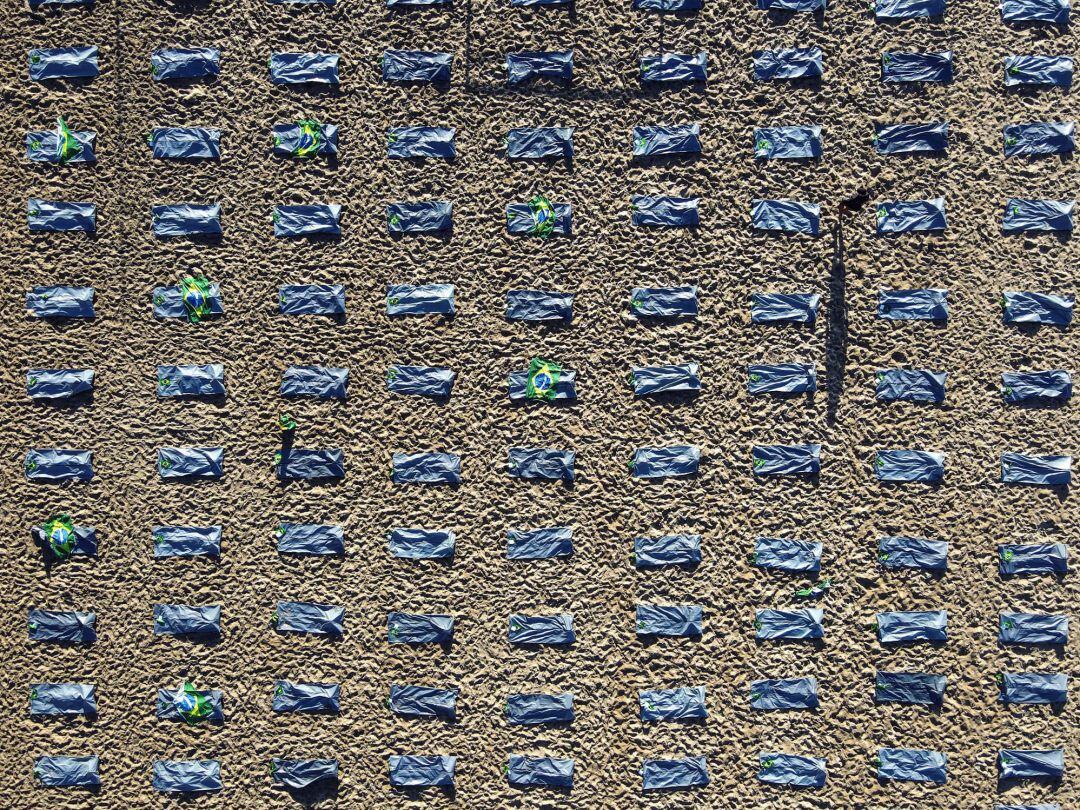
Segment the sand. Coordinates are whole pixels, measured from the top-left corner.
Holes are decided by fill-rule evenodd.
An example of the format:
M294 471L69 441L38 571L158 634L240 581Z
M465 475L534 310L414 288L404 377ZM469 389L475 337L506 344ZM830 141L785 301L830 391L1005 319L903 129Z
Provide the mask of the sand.
M1004 160L1000 128L1007 123L1077 118L1070 93L1005 94L1000 60L1010 53L1071 53L1076 37L1066 31L1006 28L992 2L951 4L944 23L875 24L859 2L778 22L742 3L708 0L700 14L663 21L618 2L581 1L576 10L519 11L498 0L393 14L372 0L297 10L250 0L189 4L102 0L94 10L38 14L8 3L0 52L4 177L2 374L3 478L0 651L5 661L0 744L0 804L14 808L143 808L173 803L150 789L154 758L221 758L225 790L197 805L246 809L296 806L269 778L270 757L340 759L341 785L322 807L615 808L989 808L997 800L1078 802L1077 706L1002 708L992 676L999 671L1077 671L1076 636L1062 653L1001 648L996 636L1000 609L1077 614L1076 577L999 579L994 545L1037 538L1074 543L1080 522L1075 495L999 484L1000 452L1079 453L1077 408L1010 409L998 395L1001 371L1076 367L1078 330L1019 330L1002 325L997 302L1002 288L1076 292L1077 241L1050 236L1003 238L998 227L1006 196L1072 198L1076 187L1072 160ZM759 534L823 541L823 574L832 577L823 644L755 644L754 608L787 605L799 580L755 571L745 559ZM350 399L289 406L300 421L297 446L344 448L348 476L338 485L279 484L272 473L282 368L304 362L350 368ZM869 206L845 224L846 360L826 357L837 200L868 184L886 199L947 198L949 227L944 235L877 238ZM149 291L193 270L221 282L226 317L198 326L152 319ZM98 134L98 165L57 169L26 163L19 147L25 129L49 127L57 115ZM504 380L539 353L578 371L579 402L571 407L511 407ZM818 89L753 84L748 63L753 49L800 44L824 49L825 77ZM61 509L99 532L100 557L45 570L27 529ZM386 46L455 51L454 78L448 91L381 84L377 60ZM325 50L342 54L341 90L315 93L270 85L265 63L272 50ZM825 158L813 165L756 165L750 154L753 125L821 123ZM84 86L46 87L26 81L28 47L99 44L103 73ZM709 86L646 94L637 85L636 59L664 47L710 51ZM270 126L304 115L341 126L341 161L284 162L270 156ZM33 722L26 712L26 688L36 680L96 682L101 712L96 721ZM631 165L629 129L635 124L701 122L703 157L647 167ZM764 237L749 230L750 199L761 196L821 201L825 231L821 239ZM154 203L221 202L224 238L218 245L153 239L148 212ZM947 453L946 483L885 489L871 479L869 461L876 447L918 447ZM506 236L502 207L538 192L574 206L574 238L543 242ZM946 157L881 159L870 148L874 123L950 120L952 144ZM188 728L154 718L155 691L186 678L225 692L225 724ZM879 52L953 48L954 84L906 91L878 83ZM1066 747L1067 777L1058 787L1023 784L998 797L995 762L999 747ZM900 365L949 371L948 399L941 408L873 402L873 370ZM625 316L632 286L698 284L702 311L695 323L647 327ZM630 365L699 362L705 391L694 401L636 402L623 381ZM943 577L880 570L873 559L877 536L908 533L950 541L950 568ZM389 788L385 757L396 752L458 755L457 793L404 794ZM948 609L949 642L885 651L869 628L876 610ZM218 46L225 56L219 80L178 89L150 81L150 51L167 45ZM947 785L878 784L870 760L879 745L939 749L950 757ZM532 48L574 48L575 86L505 90L504 53ZM152 162L143 138L155 124L223 128L221 163ZM228 397L222 404L157 400L156 364L224 362ZM337 643L277 634L268 624L278 598L345 605L346 635ZM757 480L749 473L752 443L821 442L824 467L817 481ZM418 164L385 160L385 128L406 123L456 126L459 159ZM22 316L25 290L49 283L95 286L97 318L54 327ZM23 218L28 195L98 203L98 236L30 236ZM872 315L878 288L948 287L949 325L889 324ZM222 605L223 641L211 647L151 635L155 602ZM23 390L29 367L94 367L98 380L92 401L73 408L32 405ZM814 329L751 327L748 295L757 290L822 292L823 316ZM453 237L393 240L385 233L384 204L417 198L454 200ZM749 398L744 389L748 362L815 362L823 389L808 399ZM340 242L273 240L272 206L311 201L344 205ZM285 520L343 524L349 551L343 560L286 559L276 554L273 527ZM708 687L709 720L699 725L640 723L637 690L700 683ZM797 794L756 783L756 753L770 749L828 757L827 787ZM874 669L943 672L950 682L942 710L873 703ZM628 198L636 192L701 196L701 227L690 233L630 228ZM507 448L523 444L576 450L578 479L573 487L512 481L504 471ZM573 691L578 718L570 728L509 728L499 710L511 691ZM574 325L554 330L504 321L503 294L513 287L576 292ZM705 458L698 478L649 484L630 479L625 463L636 446L698 444ZM393 486L387 476L392 451L459 452L465 481L458 489ZM87 650L26 641L29 607L97 611L100 640ZM20 462L29 447L92 448L97 477L88 485L30 485ZM633 536L699 532L705 556L697 570L637 572L629 561ZM642 796L638 768L645 757L707 755L713 783L693 793ZM499 145L510 126L574 125L573 163L507 162ZM388 320L383 310L387 283L454 282L458 317ZM703 639L640 643L632 628L636 603L704 605ZM345 322L276 315L276 286L288 282L342 282L349 298ZM160 481L153 464L158 446L225 446L225 479L185 486ZM159 523L224 526L221 560L154 561L150 530ZM35 788L31 761L44 754L100 754L103 785L98 795ZM273 678L342 683L340 717L275 716L269 708ZM500 771L510 752L575 758L575 786L570 793L510 789ZM752 713L747 701L752 678L816 676L823 704L815 713ZM397 719L384 706L391 682L460 688L458 722ZM573 613L579 641L568 650L510 648L505 633L509 612ZM391 560L385 544L392 526L451 527L459 539L453 565ZM386 644L386 613L394 609L455 615L455 640L450 650ZM387 394L382 379L389 363L448 365L459 373L447 404ZM505 558L506 529L571 524L576 553L568 560L510 564Z

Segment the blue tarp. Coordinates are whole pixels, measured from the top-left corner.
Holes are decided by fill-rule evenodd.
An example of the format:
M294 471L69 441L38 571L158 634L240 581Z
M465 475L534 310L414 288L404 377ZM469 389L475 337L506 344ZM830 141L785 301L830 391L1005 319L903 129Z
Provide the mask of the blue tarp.
M1070 200L1050 200L1011 198L1006 202L1002 225L1004 233L1039 232L1064 232L1073 230L1073 216L1074 202Z
M193 127L155 127L151 132L148 142L155 159L220 159L220 140L221 130L215 128Z
M340 221L341 206L337 204L315 204L311 205L281 205L275 207L273 215L273 229L275 237L340 236Z
M797 787L819 788L824 786L826 779L826 763L824 759L805 756L770 752L762 752L758 755L759 769L756 775L758 780L765 783Z
M665 288L633 288L630 297L630 315L639 318L692 318L698 315L697 286L681 286Z
M510 644L530 645L534 644L553 645L563 645L572 644L576 638L573 626L573 616L568 614L528 616L523 614L511 613L508 622L508 640Z
M569 527L547 527L531 530L508 530L507 535L507 559L518 560L544 559L568 556L573 553L573 529Z
M755 610L755 637L760 640L785 639L789 640L818 639L823 637L823 621L824 611L820 607L788 610L766 609Z
M875 372L876 392L876 400L886 402L899 401L941 403L945 399L947 372L938 372L922 369L888 369Z
M96 641L96 614L92 612L72 611L56 611L32 608L28 612L28 635L31 640L40 641L77 643L88 644Z
M899 234L912 232L935 231L944 230L947 226L944 198L934 198L936 199L879 203L876 208L877 230L878 234Z
M784 294L780 293L752 293L751 298L751 318L753 323L761 324L782 323L813 323L816 319L820 304L820 295L807 293Z
M679 392L696 392L700 390L699 366L695 362L690 364L643 367L631 367L631 381L636 396L646 396Z
M704 4L704 0L633 0L632 7L637 10L641 10L663 12L677 12L683 13L701 10Z
M892 83L926 82L947 83L953 80L952 51L936 52L914 52L910 53L883 51L881 63L881 81Z
M702 633L702 605L677 605L663 606L638 604L636 608L636 632L638 636L681 637L700 637Z
M571 158L573 154L572 138L574 131L572 127L539 127L537 128L514 128L508 131L506 142L506 154L509 159Z
M47 162L57 164L92 163L98 160L94 151L96 131L70 131L70 135L78 145L79 152L66 157L62 156L60 147L61 137L59 131L55 130L47 130L27 131L25 138L25 152L27 159L33 162Z
M439 398L450 397L457 374L451 368L399 365L392 365L387 372L387 390L395 393Z
M326 759L306 760L286 760L275 758L271 760L271 779L294 791L304 791L312 788L319 783L328 780L336 783L338 779L339 765L337 760ZM276 0L280 2L331 2L334 0Z
M883 643L901 643L921 641L939 642L947 640L947 610L935 611L884 612L876 614L879 641Z
M1002 393L1005 401L1010 404L1034 401L1050 402L1057 401L1063 402L1069 400L1072 394L1072 385L1071 374L1063 369L1032 372L1006 372L1002 374Z
M878 761L877 779L920 782L946 783L947 778L946 767L948 758L943 754L932 750L912 749L880 748L877 755Z
M157 466L160 476L165 479L191 477L217 479L223 476L223 466L224 448L159 448L157 452Z
M345 550L344 545L344 532L342 527L334 525L281 523L276 530L278 552L305 555L343 555Z
M345 476L343 453L342 449L299 449L289 448L280 452L276 467L276 474L280 480L304 480L339 479Z
M184 302L185 296L185 291L180 285L154 288L152 296L154 318L188 318L190 312ZM208 291L203 297L209 315L218 316L223 313L219 284L212 282L208 286Z
M449 83L451 76L452 53L395 50L391 49L384 52L382 63L382 77L383 81L410 82Z
M675 83L706 82L708 53L703 51L696 53L664 53L641 56L639 62L640 78L642 82Z
M206 397L223 396L225 392L223 364L207 364L205 365L161 365L157 367L157 396L162 397Z
M632 477L648 479L678 476L697 475L701 454L700 448L692 446L670 446L672 447L642 448L636 450L630 464Z
M815 47L771 50L757 50L753 52L753 68L755 80L760 81L807 79L822 77L822 49Z
M92 78L99 75L98 46L79 46L75 47L49 48L31 48L28 53L29 77L32 81L41 81L57 79L82 78Z
M451 531L402 528L393 528L389 534L389 551L393 557L405 559L440 559L452 557L455 552L455 534Z
M453 721L456 717L456 702L458 694L458 689L441 689L423 686L400 686L392 683L390 687L389 709L396 714L408 717L434 717Z
M307 713L338 712L340 701L340 685L327 683L295 683L285 680L275 680L272 701L272 710L276 712L294 712Z
M817 391L816 371L815 366L792 363L787 364L751 364L748 368L748 393L753 394L799 394Z
M878 548L878 559L885 568L912 568L932 570L945 570L947 566L948 542L905 536L884 536L879 539Z
M873 141L876 151L880 154L942 153L946 151L948 144L948 121L939 123L915 124L897 124L876 126Z
M1058 780L1064 776L1064 749L1035 750L1001 749L998 758L999 776L1000 780L1029 779Z
M1003 22L1044 22L1059 25L1067 25L1069 20L1070 6L1070 0L1001 0L999 5Z
M751 707L756 710L804 710L817 708L819 704L816 679L812 677L786 679L768 679L751 682L749 695Z
M536 235L537 218L530 203L509 203L505 208L508 233L518 235ZM551 203L554 214L553 227L549 235L554 236L565 236L570 235L572 228L572 205L568 203Z
M1072 81L1073 61L1070 56L1016 55L1004 58L1004 83L1005 87L1028 86L1052 86L1069 87Z
M1034 323L1064 326L1071 323L1075 299L1073 295L1053 295L1034 292L1004 290L1003 295L1003 318L1006 323Z
M453 230L453 203L445 201L420 201L410 202L391 203L386 206L387 229L390 234L443 232Z
M283 601L278 601L274 617L274 625L279 632L292 632L304 634L342 636L344 631L343 625L345 614L344 607L323 604Z
M460 456L447 453L394 453L392 461L392 479L394 483L445 484L457 485L461 482Z
M893 673L877 671L876 676L874 697L877 702L890 702L925 705L941 705L947 684L946 676L933 674L898 672Z
M28 0L28 4L31 10L38 10L42 8L46 8L52 10L63 8L81 6L91 8L94 4L94 0Z
M182 721L186 719L179 710L181 705L189 705L189 694L182 686L181 689L159 689L157 693L156 716L160 719ZM204 701L210 713L204 719L218 723L224 721L224 714L222 701L223 695L220 690L197 690L196 695Z
M338 154L338 126L333 124L322 124L308 121L314 132L306 132L299 123L276 124L272 128L273 151L275 155L282 157L299 156L298 151L303 149L303 156L327 155L334 156Z
M1023 704L1063 704L1067 701L1068 677L1065 673L1003 673L1001 677L1001 691L1000 698L1004 703Z
M35 400L66 400L93 390L94 369L29 369L26 376L26 388L27 396Z
M703 686L655 690L642 690L638 692L638 698L640 710L640 719L645 722L705 719L708 715L705 699L707 695Z
M805 159L818 158L822 155L821 126L788 126L755 128L753 134L754 156L760 159Z
M757 8L760 10L786 12L824 12L826 7L826 0L757 0Z
M387 619L388 629L388 639L390 643L418 644L423 643L446 643L452 640L454 625L453 616L436 614L413 614L398 612L390 612Z
M948 318L948 291L944 289L921 289L917 290L880 290L878 296L877 317L889 320L923 320L942 321Z
M510 53L506 55L507 82L508 86L515 86L539 79L549 79L556 82L569 84L573 78L573 50L542 52L537 51Z
M390 127L387 136L387 157L392 159L415 158L428 158L451 159L456 157L455 128L418 126Z
M333 284L286 284L279 287L278 305L280 313L292 315L315 315L336 316L345 314L345 291L343 285Z
M1071 480L1071 456L1040 456L1016 453L1003 453L1001 459L1002 481L1005 483L1050 486L1067 486Z
M695 565L701 561L701 537L697 535L668 535L655 538L638 537L634 539L634 550L633 554L635 566L639 568L651 568L669 565Z
M753 554L753 563L758 567L792 573L819 571L823 547L822 543L793 539L760 537L755 540L755 550Z
M456 763L456 757L450 756L393 755L389 757L390 783L396 787L420 787L453 786Z
M96 689L93 684L67 683L31 683L29 695L31 716L95 716L97 712Z
M345 399L349 376L348 369L316 366L290 366L284 371L279 393L284 397L292 397L311 396L323 399Z
M82 556L93 557L97 555L98 547L95 528L90 527L74 526L74 534L75 544L70 554L74 556ZM31 535L34 541L48 557L56 559L55 550L51 547L50 539L41 526L31 527Z
M55 482L70 480L89 481L93 477L92 458L92 451L56 449L32 449L25 455L24 468L27 478L34 481Z
M820 470L820 453L821 445L815 444L806 445L755 445L752 449L752 467L755 475L816 475Z
M1074 136L1075 123L1071 122L1057 123L1047 122L1008 125L1003 128L1003 137L1004 155L1009 156L1020 156L1033 157L1051 155L1063 155L1072 153L1075 149Z
M100 785L99 766L99 758L95 756L72 757L64 756L40 756L35 759L33 773L44 787L80 787L95 788Z
M198 606L155 604L153 610L153 631L155 635L202 636L220 636L220 606Z
M72 231L92 233L96 231L96 205L92 203L78 202L52 201L29 197L27 205L27 220L29 230L33 232L59 232Z
M684 789L708 785L710 780L708 773L706 757L702 756L677 759L645 759L641 769L643 790Z
M573 695L568 693L558 695L536 694L513 694L508 697L505 708L508 723L515 725L535 725L559 723L570 723L574 721Z
M222 231L220 221L220 205L177 204L152 206L152 226L153 234L158 237L170 237L196 235L220 235Z
M999 571L1002 575L1043 574L1065 574L1068 570L1068 547L1063 543L1036 543L1032 544L1002 544L998 546Z
M699 223L698 198L690 198L663 196L633 195L631 199L631 224L635 226L662 227L696 227Z
M815 236L819 235L820 225L820 208L818 204L785 199L754 199L752 203L751 215L752 227L757 230L787 233L803 233Z
M637 158L677 155L700 154L702 150L700 142L700 124L691 124L660 126L637 126L632 129L632 155Z
M397 315L421 315L438 314L453 315L455 311L454 304L454 284L429 284L416 286L405 284L389 286L387 294L387 314L392 316Z
M339 55L320 53L286 53L272 53L269 62L270 80L277 85L314 83L318 84L337 85L339 81Z
M508 468L511 477L532 480L559 480L567 482L574 482L575 452L544 448L514 447L509 449Z
M548 757L534 757L512 754L508 758L507 777L509 784L521 787L541 786L567 788L572 787L574 759L559 759Z
M936 18L944 16L946 8L946 0L875 0L873 7L877 19L906 19L931 17Z
M552 6L572 5L573 0L510 0L510 5L514 7Z
M221 790L223 786L220 775L220 762L216 760L197 760L187 761L165 760L155 760L153 764L153 788L159 792L180 793L195 793Z
M41 286L33 288L26 293L25 302L28 315L38 318L93 318L95 314L93 305L95 294L94 287Z
M992 810L1060 810L1060 805L1056 804L1042 804L1034 805L1030 804L1020 805L1009 805L995 804Z
M176 48L174 49L164 49L153 52L151 56L151 70L154 80L190 79L218 75L220 71L220 51L215 48Z
M152 531L154 554L154 558L207 556L218 557L220 553L222 530L220 526L200 527L176 526L155 526Z
M999 624L1000 629L999 641L1003 644L1044 645L1064 645L1068 643L1069 631L1069 616L1059 615L1016 613L1001 613Z
M570 293L536 290L511 290L506 293L506 304L505 317L509 320L518 320L530 322L562 322L569 323L572 319L574 294Z

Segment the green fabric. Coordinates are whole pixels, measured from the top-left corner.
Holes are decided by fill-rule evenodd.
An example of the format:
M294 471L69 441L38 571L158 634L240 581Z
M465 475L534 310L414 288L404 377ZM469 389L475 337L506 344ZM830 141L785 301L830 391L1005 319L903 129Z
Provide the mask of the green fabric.
M533 358L530 363L526 384L526 398L537 400L554 400L556 392L556 387L561 375L562 367L557 363L539 358Z
M303 119L296 122L301 131L301 135L292 152L296 157L311 157L317 155L323 144L324 137L322 124L312 119Z
M179 714L184 721L190 724L197 723L213 715L213 708L209 700L204 693L198 691L191 682L185 681L174 697L174 704Z
M42 527L49 548L57 559L65 559L70 556L75 547L76 541L75 530L70 518L66 515L57 515L49 519Z
M533 222L528 231L531 235L536 235L544 239L553 233L557 217L552 203L545 197L541 195L535 195L528 203Z
M67 162L78 156L83 150L83 146L75 137L62 117L57 119L57 133L58 137L57 148L57 156L58 162L62 164Z
M190 323L197 323L210 314L210 298L211 290L209 281L204 276L184 276L180 283L183 303Z

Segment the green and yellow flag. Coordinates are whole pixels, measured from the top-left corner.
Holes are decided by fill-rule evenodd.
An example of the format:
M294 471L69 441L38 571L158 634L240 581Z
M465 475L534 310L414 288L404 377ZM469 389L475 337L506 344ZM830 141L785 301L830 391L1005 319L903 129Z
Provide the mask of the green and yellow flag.
M191 682L185 681L174 695L174 704L179 714L184 721L190 724L197 723L213 715L213 706L205 694L198 691Z
M530 363L526 385L526 398L537 400L553 400L556 393L555 389L561 375L562 367L555 362L539 358L533 358Z
M66 515L58 515L52 517L41 527L49 549L57 559L65 559L71 555L76 545L76 537L74 527L70 518Z
M79 155L83 150L83 146L74 135L62 117L57 119L57 161L62 164L66 163Z
M186 276L181 279L180 284L182 299L188 319L192 323L198 323L203 318L210 314L210 306L211 286L209 281L204 276Z
M536 195L528 201L532 222L527 233L545 238L553 234L557 218L554 207L550 201L542 195Z
M323 124L313 119L303 119L296 122L301 134L299 139L292 151L293 155L299 157L311 157L318 154L324 142Z

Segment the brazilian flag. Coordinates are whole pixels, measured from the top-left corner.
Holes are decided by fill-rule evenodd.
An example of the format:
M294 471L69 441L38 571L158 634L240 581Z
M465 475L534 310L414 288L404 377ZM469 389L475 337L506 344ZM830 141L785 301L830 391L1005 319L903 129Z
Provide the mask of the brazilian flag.
M210 313L210 298L211 294L210 283L204 276L186 276L181 279L180 286L183 304L189 321L193 323L198 323Z
M57 559L65 559L71 555L76 545L76 537L74 527L70 518L66 515L58 515L51 518L41 527L49 549Z
M555 389L561 375L562 367L554 362L539 358L533 358L530 363L526 385L526 398L536 400L553 400L556 393Z
M62 117L57 119L57 161L62 164L66 163L78 156L83 150L83 146L74 135Z
M191 682L185 681L175 694L173 699L174 705L182 719L189 724L197 723L213 715L213 708L210 701L203 693L198 691Z
M528 201L532 223L528 230L529 234L545 238L553 234L557 218L555 210L551 202L542 195L536 195Z
M324 143L324 135L322 123L312 119L303 119L296 122L300 132L300 138L291 153L296 157L312 157L318 154Z

